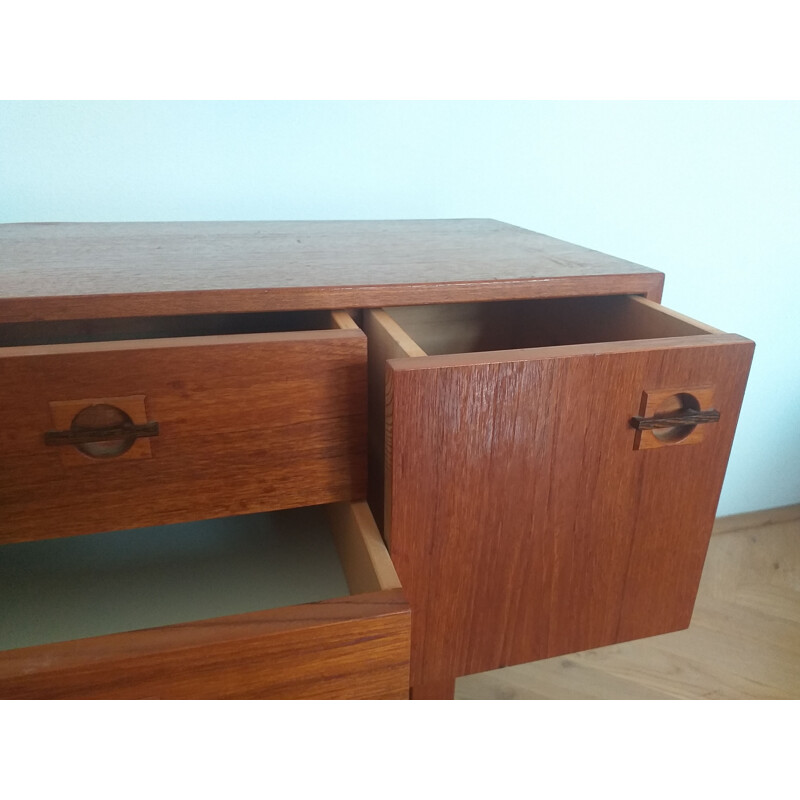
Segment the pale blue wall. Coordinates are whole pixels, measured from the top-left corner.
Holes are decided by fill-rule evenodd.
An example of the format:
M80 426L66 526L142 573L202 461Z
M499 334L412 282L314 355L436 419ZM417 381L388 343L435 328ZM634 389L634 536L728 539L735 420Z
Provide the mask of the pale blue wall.
M568 103L490 102L0 103L0 221L327 219L490 217L524 226L663 270L667 275L664 303L721 328L749 336L757 342L756 357L720 507L723 514L800 502L800 329L796 275L800 260L800 103Z

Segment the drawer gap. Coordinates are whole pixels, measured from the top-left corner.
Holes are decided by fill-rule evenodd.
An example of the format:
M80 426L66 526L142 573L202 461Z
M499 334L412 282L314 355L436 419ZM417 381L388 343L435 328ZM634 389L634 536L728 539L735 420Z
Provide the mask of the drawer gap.
M31 346L49 344L63 344L240 334L349 329L355 329L354 323L341 312L317 311L263 312L159 316L122 318L107 318L9 323L0 325L0 346Z

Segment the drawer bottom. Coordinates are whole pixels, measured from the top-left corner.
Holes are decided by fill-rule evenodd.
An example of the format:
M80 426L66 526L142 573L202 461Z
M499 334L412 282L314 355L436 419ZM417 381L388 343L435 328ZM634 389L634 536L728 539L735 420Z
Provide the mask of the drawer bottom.
M330 599L348 594L348 587L322 507L301 509L9 545L0 548L0 602L4 611L0 623L0 650L4 650L136 630Z

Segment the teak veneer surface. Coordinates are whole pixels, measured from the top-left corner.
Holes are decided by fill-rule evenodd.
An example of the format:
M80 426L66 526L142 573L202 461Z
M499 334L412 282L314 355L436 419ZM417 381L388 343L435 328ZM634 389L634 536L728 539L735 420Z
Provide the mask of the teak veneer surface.
M396 359L387 364L387 539L401 582L413 609L412 686L680 629L689 623L752 354L752 343L736 335L706 335L679 338ZM629 419L638 412L643 389L713 384L721 418L698 444L635 452Z
M420 303L598 294L640 294L659 301L663 282L662 273L614 257L493 220L461 220L145 223L48 223L0 225L0 322L106 317L396 305Z
M409 609L401 591L397 589L311 604L10 651L0 657L0 697L7 699L98 699L102 698L229 699L400 699L408 697Z
M0 405L7 416L0 432L0 543L170 523L363 498L366 494L366 339L358 329L38 346L0 349ZM131 395L143 396L149 421L159 422L160 435L148 440L152 457L92 459L68 447L46 447L43 434L53 428L50 404L55 401L94 401ZM72 460L65 464L60 450L68 450Z

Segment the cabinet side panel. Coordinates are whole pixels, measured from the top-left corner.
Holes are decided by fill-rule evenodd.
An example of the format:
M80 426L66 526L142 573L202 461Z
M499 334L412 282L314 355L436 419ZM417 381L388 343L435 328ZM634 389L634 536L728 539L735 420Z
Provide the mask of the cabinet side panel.
M740 405L752 344L734 337L722 345L709 338L707 346L633 342L628 351L586 353L568 348L544 357L421 368L404 365L389 370L393 447L389 455L391 553L413 611L412 686L676 629L688 624ZM635 452L630 418L638 413L643 389L714 383L716 404L723 415L699 444Z

